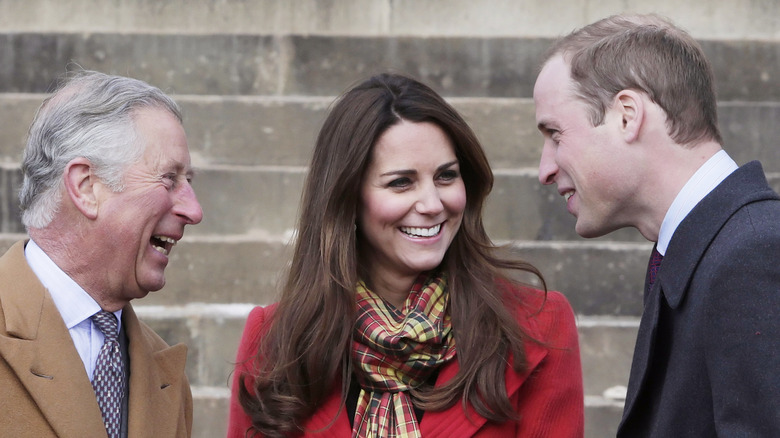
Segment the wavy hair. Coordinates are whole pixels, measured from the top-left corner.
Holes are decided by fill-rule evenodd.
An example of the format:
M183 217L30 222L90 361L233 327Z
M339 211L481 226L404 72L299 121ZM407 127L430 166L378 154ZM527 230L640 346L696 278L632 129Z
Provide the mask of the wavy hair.
M482 213L484 202L493 186L493 175L483 150L475 135L460 115L431 88L413 79L398 74L381 74L364 81L343 95L331 109L318 136L304 190L292 262L278 305L257 353L255 375L240 377L239 401L252 420L255 430L268 437L279 437L299 430L341 377L343 405L351 377L350 350L356 315L355 288L359 278L360 242L354 226L360 204L360 189L363 175L370 163L373 148L382 134L401 121L434 123L446 133L454 146L467 194L467 202L461 225L439 268L447 274L450 297L449 309L456 341L460 369L455 378L442 387L414 394L415 404L426 410L442 410L461 400L464 407L468 403L489 420L504 421L516 418L517 414L509 402L504 380L508 356L513 355L515 370L520 371L527 367L523 347L525 337L507 304L508 292L503 270L514 269L529 272L543 280L539 271L528 263L499 257L483 226Z

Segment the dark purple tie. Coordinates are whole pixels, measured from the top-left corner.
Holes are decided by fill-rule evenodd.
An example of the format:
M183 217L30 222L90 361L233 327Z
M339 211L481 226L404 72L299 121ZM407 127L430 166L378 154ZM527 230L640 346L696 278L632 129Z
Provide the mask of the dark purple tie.
M651 290L654 283L656 279L657 273L664 255L660 254L654 246L649 262L647 273L647 277L648 291Z
M112 312L101 311L90 317L104 335L105 339L98 356L92 382L103 419L109 438L119 438L121 417L121 409L124 390L123 386L124 376L118 334L118 324L116 316Z

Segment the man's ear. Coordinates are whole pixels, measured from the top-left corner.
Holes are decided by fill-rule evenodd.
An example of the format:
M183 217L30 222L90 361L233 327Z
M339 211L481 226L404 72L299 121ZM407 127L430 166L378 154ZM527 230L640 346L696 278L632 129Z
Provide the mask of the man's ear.
M621 90L615 97L614 103L622 122L622 132L624 140L628 143L636 141L639 135L644 119L645 113L644 102L642 94L632 90Z
M94 173L91 161L83 157L79 157L72 160L66 165L64 173L64 180L66 191L73 205L86 217L93 220L97 217L98 207L98 200L96 184L100 182Z

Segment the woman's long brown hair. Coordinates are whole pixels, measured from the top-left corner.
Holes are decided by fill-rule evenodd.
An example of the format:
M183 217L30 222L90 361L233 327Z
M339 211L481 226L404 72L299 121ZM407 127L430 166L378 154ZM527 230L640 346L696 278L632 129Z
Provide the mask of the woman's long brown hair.
M507 304L508 292L503 272L510 269L531 272L544 282L538 270L528 263L501 258L484 230L482 218L483 204L493 185L493 175L484 152L475 135L460 115L431 88L413 79L398 74L381 74L365 81L344 94L332 107L318 136L304 190L292 262L268 331L262 338L255 360L255 373L241 377L239 399L257 431L268 437L278 437L301 431L306 421L340 381L343 406L351 377L350 349L355 319L355 287L359 278L360 238L354 226L360 204L359 194L364 171L370 163L373 146L389 127L402 121L435 123L448 135L454 146L468 196L461 227L446 254L440 269L447 274L451 315L460 369L456 376L444 386L414 394L416 404L426 410L442 410L459 401L470 404L481 416L494 421L505 421L517 418L506 393L504 378L508 356L513 356L516 372L526 368L523 344L525 337ZM244 383L246 379L254 383L248 388Z

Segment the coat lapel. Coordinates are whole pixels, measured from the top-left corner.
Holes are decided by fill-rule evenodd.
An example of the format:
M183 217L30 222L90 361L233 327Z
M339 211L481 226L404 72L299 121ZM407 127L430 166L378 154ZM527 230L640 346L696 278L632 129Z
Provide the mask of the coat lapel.
M100 436L105 434L105 430L92 386L66 327L54 303L27 264L23 254L24 242L18 242L9 251L0 264L0 278L16 278L15 283L3 285L2 300L7 336L0 336L0 354L14 371L58 436Z
M421 435L426 436L470 437L475 435L485 424L487 420L476 412L470 404L467 408L467 415L463 415L463 405L459 402L444 411L432 411L426 412L420 425ZM514 397L528 377L541 362L547 354L547 350L538 344L531 342L526 342L526 358L528 366L525 372L521 374L515 373L513 369L514 363L514 358L510 357L505 376L505 382L507 394L510 398ZM459 369L458 361L454 360L445 366L441 371L436 383L437 387L445 384L455 377Z
M154 351L131 305L127 305L123 310L123 328L127 334L129 342L128 348L130 360L128 437L164 436L169 437L176 437L180 410L184 403L181 399L183 392L181 377L185 372L187 348L181 344L158 351Z
M621 426L629 417L643 386L651 359L657 331L662 295L661 291L662 287L661 275L663 271L659 270L655 283L645 298L645 305L638 332L630 374L627 394Z
M420 427L421 435L426 436L471 437L477 433L487 420L483 417L477 414L470 405L467 410L468 418L463 413L463 407L459 402L444 411L429 411L424 414ZM316 436L337 438L351 435L351 429L345 408L341 406L341 386L340 381L334 385L334 389L320 408L316 410L307 423L306 428L308 433ZM510 398L516 394L531 373L542 361L547 354L546 349L530 341L526 347L528 367L525 373L517 374L512 369L514 359L510 358L505 377L507 393ZM457 358L444 366L441 370L437 379L436 387L443 385L456 376L459 369Z

